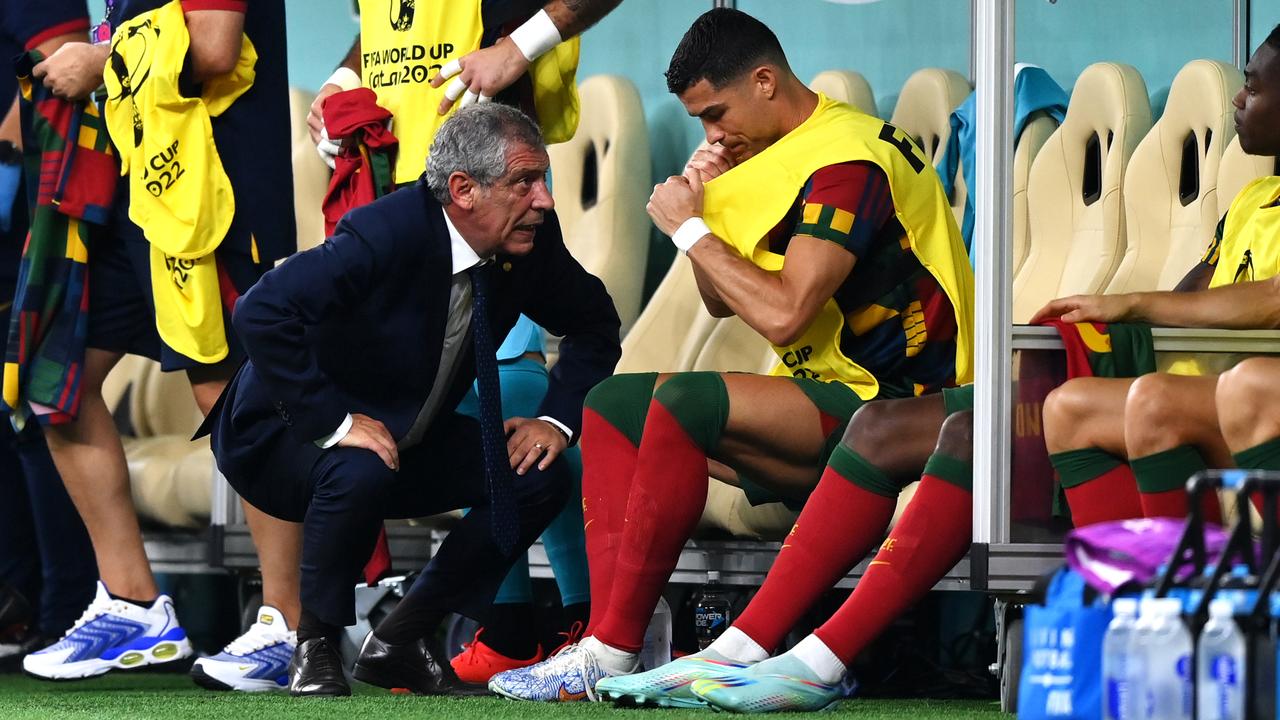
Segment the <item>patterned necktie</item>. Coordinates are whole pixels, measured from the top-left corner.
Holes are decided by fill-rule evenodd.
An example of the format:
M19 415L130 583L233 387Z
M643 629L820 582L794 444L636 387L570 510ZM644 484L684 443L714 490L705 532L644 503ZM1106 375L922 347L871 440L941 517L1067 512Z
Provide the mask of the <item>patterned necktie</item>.
M472 266L468 271L472 284L473 303L471 325L474 347L480 414L481 437L490 507L493 537L499 548L505 553L510 553L516 544L518 521L501 407L501 394L495 347L490 326L489 303L490 278L488 264Z

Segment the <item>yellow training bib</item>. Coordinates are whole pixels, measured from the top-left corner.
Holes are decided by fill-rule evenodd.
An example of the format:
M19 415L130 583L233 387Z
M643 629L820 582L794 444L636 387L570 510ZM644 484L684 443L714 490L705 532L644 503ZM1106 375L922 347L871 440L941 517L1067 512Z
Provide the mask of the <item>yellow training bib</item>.
M957 225L934 169L901 130L820 94L817 108L806 121L764 151L705 185L704 218L711 230L746 259L768 271L780 271L786 257L768 250L767 233L786 215L809 177L823 166L852 161L870 161L882 169L888 178L896 214L914 254L946 293L956 315L956 383L972 382L973 275ZM841 352L839 341L847 320L833 298L829 300L799 340L787 346L773 346L782 362L772 372L776 375L792 375L846 383L863 399L872 399L879 393L879 383L871 373Z
M393 130L399 141L395 175L397 185L413 181L423 172L429 147L439 127L450 115L440 116L437 111L449 82L433 89L428 81L447 63L479 48L484 31L480 0L360 0L361 83L376 92L379 104L394 116ZM536 111L548 143L563 142L573 136L580 116L575 81L580 42L576 37L557 46L534 62L529 70L534 83Z
M204 83L201 97L185 97L179 89L179 76L187 56L189 37L180 1L176 0L132 19L115 29L104 75L108 96L105 106L106 125L120 157L122 175L127 175L130 189L129 218L141 228L150 245L152 287L155 300L157 328L164 342L179 352L202 363L215 363L228 355L214 252L229 230L235 211L234 195L213 140L210 117L219 115L253 85L257 56L251 42L244 36L237 64L231 73Z

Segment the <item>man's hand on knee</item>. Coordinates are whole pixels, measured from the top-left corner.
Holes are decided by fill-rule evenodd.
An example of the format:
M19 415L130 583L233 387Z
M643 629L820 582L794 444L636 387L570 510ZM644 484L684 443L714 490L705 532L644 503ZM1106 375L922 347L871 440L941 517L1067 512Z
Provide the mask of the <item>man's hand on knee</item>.
M563 433L549 422L537 419L515 417L505 421L504 430L508 437L508 450L511 466L520 475L525 474L536 462L539 470L546 470L568 445L567 439Z
M335 446L342 447L352 447L365 449L377 454L388 467L393 470L398 470L398 450L394 439L383 423L367 416L357 413L352 413L352 425L349 431Z

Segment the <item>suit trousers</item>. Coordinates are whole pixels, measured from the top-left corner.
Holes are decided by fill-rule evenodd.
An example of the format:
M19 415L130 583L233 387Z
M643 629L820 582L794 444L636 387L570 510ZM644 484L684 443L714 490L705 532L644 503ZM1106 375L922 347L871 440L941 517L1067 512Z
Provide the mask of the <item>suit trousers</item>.
M246 501L272 516L305 524L300 584L302 606L328 625L345 626L355 622L353 590L374 547L383 519L421 517L467 507L473 508L451 531L411 589L416 602L424 607L478 617L489 607L509 567L537 538L565 504L572 476L561 458L544 471L533 468L523 476L512 474L519 513L519 540L509 553L502 553L492 538L479 425L474 419L450 412L438 418L418 445L400 450L400 470L390 470L374 452L358 448L321 449L312 444L281 441L266 466L251 473L237 473L228 480Z

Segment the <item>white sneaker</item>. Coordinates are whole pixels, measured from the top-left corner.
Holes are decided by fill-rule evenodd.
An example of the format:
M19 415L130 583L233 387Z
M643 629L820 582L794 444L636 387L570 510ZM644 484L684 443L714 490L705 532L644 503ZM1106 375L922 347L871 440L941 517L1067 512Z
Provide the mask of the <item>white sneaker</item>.
M615 671L603 666L592 648L592 643L599 643L589 636L580 643L568 645L546 660L530 666L511 670L494 675L488 685L490 691L510 699L547 702L594 701L599 699L595 691L596 683L605 678L628 674L634 670L636 664L634 660L627 671Z
M23 659L23 668L26 673L42 679L65 680L93 677L115 669L131 669L180 660L192 656L192 649L184 631L178 623L171 598L162 594L147 608L111 598L104 584L99 581L95 598L83 614L60 641Z
M259 610L256 622L243 634L231 642L218 655L197 659L190 673L197 685L212 690L265 691L286 689L288 684L287 669L297 644L296 632L289 629L281 613L275 608L263 605Z

